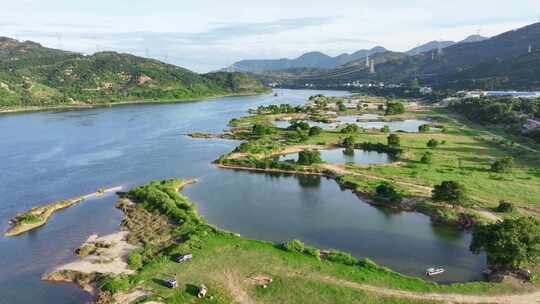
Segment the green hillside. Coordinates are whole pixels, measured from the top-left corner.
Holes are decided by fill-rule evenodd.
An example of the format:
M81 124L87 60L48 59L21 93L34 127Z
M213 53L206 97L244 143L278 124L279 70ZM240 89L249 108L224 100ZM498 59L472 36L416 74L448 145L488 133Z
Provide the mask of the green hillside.
M34 42L21 42L7 38L0 38L0 106L42 106L107 103L122 101L147 100L178 100L223 95L258 93L266 90L261 83L248 75L237 73L216 73L201 75L183 68L161 62L156 60L112 52L101 52L90 56L46 48Z
M540 23L535 23L516 30L509 31L489 39L479 40L472 42L455 44L440 50L434 50L411 56L401 53L388 52L376 54L371 58L375 63L375 73L371 73L365 66L365 58L350 62L343 66L330 70L309 70L310 75L304 71L293 71L269 74L274 82L278 80L284 85L301 86L308 83L320 86L326 86L339 85L349 81L378 81L398 83L408 83L417 78L422 85L430 85L440 88L471 89L501 89L540 90L540 75L537 61L540 57Z

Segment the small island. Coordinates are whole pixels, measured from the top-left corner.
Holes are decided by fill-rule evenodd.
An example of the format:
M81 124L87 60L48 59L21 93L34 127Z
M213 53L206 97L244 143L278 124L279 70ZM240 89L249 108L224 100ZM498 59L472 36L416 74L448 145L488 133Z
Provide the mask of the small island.
M21 212L15 215L10 221L11 226L5 234L6 237L16 236L37 228L46 224L50 217L56 212L62 209L64 209L88 199L108 193L120 191L123 187L114 187L105 189L103 188L95 192L85 195L64 200L54 202L40 206L35 207L27 211Z

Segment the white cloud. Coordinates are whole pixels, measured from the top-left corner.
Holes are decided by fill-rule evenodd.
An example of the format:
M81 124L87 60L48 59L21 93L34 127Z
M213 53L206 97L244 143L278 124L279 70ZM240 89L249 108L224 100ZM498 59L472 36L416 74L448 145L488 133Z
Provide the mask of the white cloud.
M535 21L539 0L517 0L513 1L491 0L457 0L451 1L403 0L382 0L378 1L350 0L321 1L317 0L285 0L265 1L232 0L226 1L200 0L193 2L166 0L147 1L137 0L103 0L85 1L59 0L38 1L27 0L4 3L0 15L0 34L21 39L32 39L52 47L60 47L86 53L107 49L134 53L138 55L146 54L200 71L205 71L220 68L240 59L294 57L308 51L318 50L334 55L344 52L351 52L378 44L397 51L403 51L425 42L438 39L459 40L480 30L483 35L494 35Z

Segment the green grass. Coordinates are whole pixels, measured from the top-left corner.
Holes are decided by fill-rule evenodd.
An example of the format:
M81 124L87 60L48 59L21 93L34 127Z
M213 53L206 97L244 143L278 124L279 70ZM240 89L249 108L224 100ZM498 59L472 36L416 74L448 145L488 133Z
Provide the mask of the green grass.
M135 212L143 210L149 211L157 216L167 215L170 222L174 224L169 242L154 250L151 258L144 261L143 266L139 263L136 275L111 277L102 281L102 289L115 293L141 287L152 292L151 299L157 299L166 303L199 303L194 292L199 284L205 284L209 289L209 296L214 297L204 302L217 303L232 303L240 297L247 297L258 303L358 303L431 303L393 298L366 292L341 283L359 284L424 293L428 292L477 294L490 293L507 293L515 290L508 285L477 282L473 283L442 285L403 275L377 265L369 260L359 260L347 254L334 251L329 253L327 259L321 259L316 249L295 241L282 246L262 241L245 239L237 235L219 230L207 224L195 213L195 208L186 197L179 195L175 190L183 183L179 179L160 182L154 182L142 187L137 187L125 195L136 203ZM264 276L274 279L268 288L264 289L249 282L249 277ZM193 260L182 263L175 263L172 257L184 252L192 252L194 256ZM169 289L163 285L163 281L174 277L179 281L179 289ZM135 214L129 211L126 216L130 217Z

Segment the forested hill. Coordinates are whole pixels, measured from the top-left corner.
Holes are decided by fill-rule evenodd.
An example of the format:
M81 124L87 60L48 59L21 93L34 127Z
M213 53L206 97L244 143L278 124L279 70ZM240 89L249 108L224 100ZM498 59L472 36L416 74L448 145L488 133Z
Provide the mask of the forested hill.
M48 106L66 104L89 104L136 100L178 100L221 95L259 93L266 90L260 82L249 75L238 73L224 73L198 74L183 68L161 62L156 60L112 52L103 52L88 56L76 53L46 48L34 42L20 42L13 39L0 37L0 106Z

